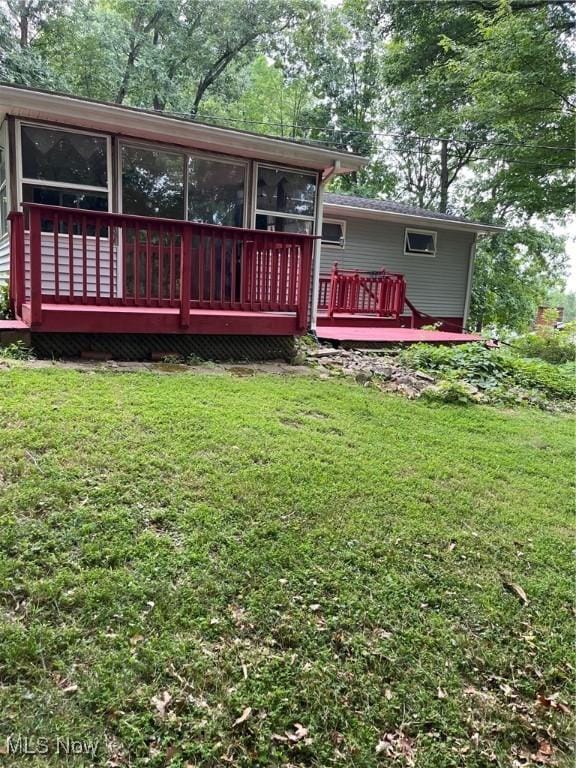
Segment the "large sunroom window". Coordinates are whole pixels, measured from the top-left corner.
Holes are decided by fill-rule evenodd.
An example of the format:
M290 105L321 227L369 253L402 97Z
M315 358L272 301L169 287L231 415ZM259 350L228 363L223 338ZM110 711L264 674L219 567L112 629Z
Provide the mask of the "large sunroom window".
M167 218L184 219L185 199L185 158L183 154L133 145L123 144L121 151L122 173L122 213L127 214Z
M218 160L210 157L190 156L188 163L188 219L192 221L238 227L244 227L245 194L247 166L243 163Z
M315 175L264 165L258 165L256 199L256 228L274 231L294 232L312 234L315 216L316 184L317 180Z

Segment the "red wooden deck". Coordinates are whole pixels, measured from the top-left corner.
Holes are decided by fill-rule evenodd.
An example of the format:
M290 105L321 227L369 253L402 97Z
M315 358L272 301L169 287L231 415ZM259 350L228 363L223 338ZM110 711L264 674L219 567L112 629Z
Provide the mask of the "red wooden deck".
M465 343L482 340L480 336L469 334L411 328L393 327L384 327L376 325L357 327L341 325L319 326L317 330L318 339L342 342L391 343L415 343L419 342L432 343Z
M11 302L17 317L35 332L250 335L296 335L304 332L308 323L313 237L299 234L254 230L25 203L23 213L11 213Z

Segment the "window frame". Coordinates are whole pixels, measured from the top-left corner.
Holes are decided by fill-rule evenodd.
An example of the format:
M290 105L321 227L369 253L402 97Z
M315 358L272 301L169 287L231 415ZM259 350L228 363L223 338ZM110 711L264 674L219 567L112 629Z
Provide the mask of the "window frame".
M312 222L311 235L315 235L319 201L318 193L319 187L319 176L318 172L282 165L277 165L265 162L260 162L256 161L254 164L254 170L251 206L252 212L252 228L256 230L256 219L259 215L276 218L282 218L294 220L300 220ZM314 209L313 215L301 215L297 214L265 210L257 208L258 186L259 171L260 167L275 170L282 170L314 178L315 188L313 205Z
M96 131L89 131L72 127L56 125L28 120L16 120L16 148L18 181L17 190L19 205L23 200L23 184L87 192L98 192L107 194L108 212L112 212L112 198L113 194L112 139L111 135ZM67 133L86 135L106 139L106 165L107 183L106 187L37 179L23 176L22 139L22 126L28 126Z
M342 239L338 242L321 239L321 245L325 248L332 248L340 250L344 250L346 243L347 225L347 221L343 219L323 218L322 222L322 226L325 224L334 224L341 225L342 231Z
M6 201L6 213L9 214L8 193L8 178L9 174L8 165L8 147L4 145L9 143L4 141L4 135L6 134L3 123L0 127L0 151L4 156L4 179L0 178L0 200L3 196ZM2 208L0 202L0 242L9 236L8 219L2 219Z
M428 258L435 258L437 254L437 231L411 227L406 227L404 235L404 255L409 256L416 256ZM434 251L432 252L409 250L408 247L408 236L410 233L433 236Z
M249 186L250 180L249 175L250 161L247 159L214 153L191 150L171 144L134 139L127 137L120 137L117 143L116 154L117 176L116 182L117 190L117 207L119 213L123 213L122 196L123 191L122 178L122 147L127 145L152 150L156 150L182 156L184 160L184 176L183 180L184 198L184 221L188 221L189 184L188 180L189 162L190 158L209 159L220 162L244 167L244 175L245 195L242 228L246 228L249 214L249 207L250 195ZM222 226L226 227L232 225L215 225L207 223L212 226Z

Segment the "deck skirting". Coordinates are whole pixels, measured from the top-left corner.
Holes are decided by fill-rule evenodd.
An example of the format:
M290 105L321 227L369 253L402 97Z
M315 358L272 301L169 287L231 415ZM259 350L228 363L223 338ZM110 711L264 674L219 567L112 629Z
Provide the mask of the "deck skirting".
M35 354L41 358L78 358L84 353L102 353L112 359L130 361L157 359L176 355L186 358L193 355L205 360L222 361L240 361L291 360L295 352L295 342L293 336L255 335L217 335L143 334L126 333L122 334L94 333L33 333L31 335L31 344Z

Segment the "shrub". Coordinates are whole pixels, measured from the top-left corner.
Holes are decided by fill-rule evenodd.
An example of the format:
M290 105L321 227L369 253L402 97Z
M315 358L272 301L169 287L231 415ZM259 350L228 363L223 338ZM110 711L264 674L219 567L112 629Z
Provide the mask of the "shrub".
M523 336L513 342L513 347L519 355L531 358L539 358L552 364L562 364L576 359L576 321L567 325L562 329L555 329L551 327L542 327L533 332Z
M17 341L4 347L0 346L0 359L27 360L34 359L34 352L21 341Z
M14 319L10 308L9 293L9 288L8 283L0 284L0 319Z
M563 400L569 400L576 397L576 380L567 366L557 366L541 360L522 358L508 352L499 350L490 350L481 344L475 343L452 347L444 347L422 344L412 346L400 354L400 360L409 367L437 373L444 379L457 379L478 388L491 400L501 400L503 391L514 388L522 388L545 397Z
M461 405L468 405L479 400L478 391L476 388L465 382L452 379L443 379L436 384L429 387L422 391L422 397L433 402L440 402Z

